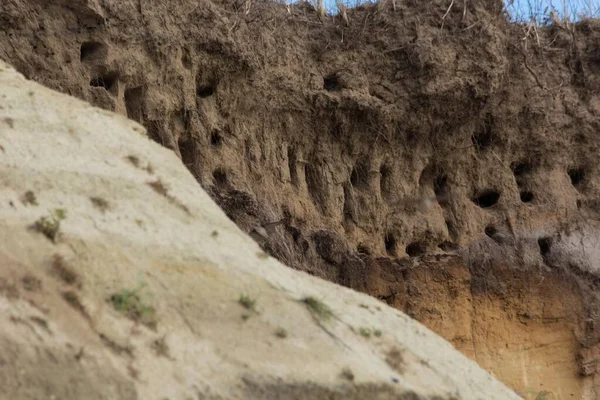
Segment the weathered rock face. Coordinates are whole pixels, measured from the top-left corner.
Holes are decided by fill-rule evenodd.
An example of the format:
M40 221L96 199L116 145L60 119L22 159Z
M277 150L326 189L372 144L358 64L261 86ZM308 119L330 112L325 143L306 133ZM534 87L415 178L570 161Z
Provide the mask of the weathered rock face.
M239 230L197 184L175 155L145 137L141 125L28 81L4 63L0 63L0 165L2 172L0 196L0 259L3 266L0 276L0 360L0 397L10 399L190 399L307 399L515 399L519 397L422 325L371 297L291 269L265 254L249 237Z
M285 224L260 245L289 266L369 293L423 321L525 396L596 399L600 392L596 368L599 337L597 288L598 257L592 252L598 237L598 163L599 70L598 23L593 21L534 30L507 23L500 1L455 1L449 10L447 1L399 1L351 10L347 24L338 18L321 19L308 7L232 1L72 1L6 0L0 8L0 55L30 78L141 122L154 140L175 151L194 176L239 227L248 232L254 225L284 219Z

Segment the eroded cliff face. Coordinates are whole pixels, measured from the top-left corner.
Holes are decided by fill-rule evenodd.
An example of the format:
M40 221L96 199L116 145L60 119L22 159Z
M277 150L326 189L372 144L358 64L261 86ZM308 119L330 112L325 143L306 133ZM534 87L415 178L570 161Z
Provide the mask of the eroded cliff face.
M308 7L245 2L170 2L64 1L48 5L36 0L9 0L0 7L0 55L28 77L143 123L152 138L175 151L199 182L242 229L283 219L284 223L260 245L287 265L371 294L407 312L436 331L528 398L547 391L547 398L597 398L597 281L598 153L600 54L597 21L535 29L507 23L500 1L455 1L449 11L445 1L403 1L348 10L348 21L338 18L321 19Z
M5 63L0 61L0 168L3 172L0 189L0 398L15 400L59 399L64 400L153 400L176 399L238 400L252 399L437 400L517 400L519 396L422 324L369 296L289 268L269 256L222 212L173 153L147 138L140 124L28 81Z

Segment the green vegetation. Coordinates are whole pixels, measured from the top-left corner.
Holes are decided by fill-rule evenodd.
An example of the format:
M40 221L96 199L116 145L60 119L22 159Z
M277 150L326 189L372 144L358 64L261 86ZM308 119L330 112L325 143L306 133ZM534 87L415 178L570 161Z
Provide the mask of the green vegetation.
M156 314L154 308L144 303L138 294L142 288L141 286L140 288L133 290L124 289L119 292L114 294L110 297L110 301L115 309L132 320L138 321L147 326L152 328L156 328Z
M334 314L330 307L328 306L320 300L315 298L311 296L309 296L302 299L301 302L305 304L313 316L321 320L326 321L332 318Z
M35 222L34 226L37 230L43 234L49 239L55 242L59 231L61 222L66 218L66 211L62 209L56 209L50 216L46 216L42 217Z
M364 337L366 338L370 338L371 336L371 330L368 328L361 327L360 329L359 327L359 334Z
M538 393L535 399L536 400L547 400L547 396L549 393L550 392L542 391Z
M246 294L242 294L237 302L245 308L249 310L254 310L256 305L256 300Z

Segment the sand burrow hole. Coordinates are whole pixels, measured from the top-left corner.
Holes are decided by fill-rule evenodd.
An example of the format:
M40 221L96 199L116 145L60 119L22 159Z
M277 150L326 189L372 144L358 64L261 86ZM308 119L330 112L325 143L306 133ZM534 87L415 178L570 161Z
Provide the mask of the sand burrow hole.
M103 43L95 41L89 41L81 44L80 51L80 62L87 63L105 60L108 54L108 46Z
M495 205L498 201L500 197L500 192L492 189L487 189L477 193L471 200L478 206L481 208L489 208Z

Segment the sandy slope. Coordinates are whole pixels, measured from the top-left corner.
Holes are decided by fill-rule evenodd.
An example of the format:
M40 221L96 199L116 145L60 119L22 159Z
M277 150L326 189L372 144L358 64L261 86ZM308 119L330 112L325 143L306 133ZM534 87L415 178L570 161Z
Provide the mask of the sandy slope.
M5 64L0 64L0 163L2 171L0 183L0 257L3 266L0 276L0 399L115 399L312 398L509 399L518 397L436 335L408 317L370 297L293 270L266 256L249 237L243 234L206 195L174 154L144 137L144 130L134 122L29 82ZM144 314L145 324L118 313L109 299L115 294L137 289L143 305L156 308L155 316ZM67 212L54 243L31 226L40 218L59 208ZM323 318L299 300L312 295L333 310L333 318ZM237 300L245 293L257 302L254 310L245 309ZM360 334L360 328L372 330L369 339Z

